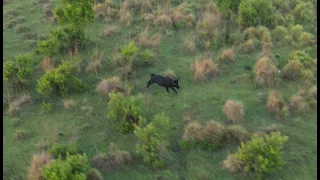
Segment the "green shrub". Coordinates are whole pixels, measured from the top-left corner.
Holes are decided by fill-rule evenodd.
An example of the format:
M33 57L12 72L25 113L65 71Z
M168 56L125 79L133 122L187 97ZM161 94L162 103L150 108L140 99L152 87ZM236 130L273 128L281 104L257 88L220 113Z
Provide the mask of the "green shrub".
M308 45L313 45L315 41L314 39L315 39L313 35L310 33L304 32L299 36L299 40L298 42L300 43L301 47L310 46Z
M58 41L56 39L52 38L51 39L42 41L38 41L35 49L34 50L35 53L37 54L46 56L51 57L55 55L59 52L59 48Z
M122 93L113 91L108 95L110 100L108 104L107 117L112 120L112 124L114 128L124 133L128 132L132 132L134 129L134 125L139 125L140 117L142 113L141 109L138 105L140 98L140 97L130 95L126 95Z
M314 4L313 6L312 2L307 2L299 1L299 5L298 3L296 7L295 6L294 13L296 18L299 23L306 23L311 24L315 23L315 16L316 18L314 11Z
M6 63L4 66L4 72L3 70L4 79L4 83L10 85L11 85L14 87L19 87L27 84L27 80L31 74L32 72L32 61L33 57L32 54L28 53L29 54L19 55L15 57L15 61Z
M87 175L89 168L89 164L86 155L70 155L72 156L67 156L65 160L59 159L53 161L49 164L44 166L43 171L43 175L44 179L57 180L85 180L87 179Z
M94 0L60 0L61 4L55 10L54 15L60 25L65 26L56 30L51 33L54 37L55 35L58 40L63 40L63 43L70 43L74 49L76 45L83 42L85 33L83 28L89 24L94 22L95 18L95 14L93 8Z
M274 14L275 14L274 10L272 6L272 2L268 0L244 0L240 2L238 13L238 20L241 26L246 27L262 25L268 27L273 27L275 18Z
M284 42L285 39L284 38L287 33L287 29L286 31L285 27L281 26L277 26L273 31L272 33L272 37L275 42L279 43Z
M305 51L299 50L293 52L292 53L289 58L291 60L297 60L301 62L304 66L308 66L308 65L310 66L313 62L312 63L312 59Z
M79 79L75 76L76 74L80 72L80 61L77 59L70 59L72 60L64 61L55 69L51 71L47 71L44 76L37 81L37 91L42 95L46 96L50 96L54 94L54 93L58 93L58 95L63 96L67 94L70 90L71 88L80 89L85 89L86 85Z
M52 156L53 158L58 159L58 158L61 159L66 159L68 155L76 155L77 153L77 149L75 145L71 144L72 145L68 144L69 145L61 144L54 144L48 151Z
M145 62L150 62L151 58L154 56L152 51L148 49L147 49L141 53L141 57L144 61Z
M136 53L137 53L139 49L134 41L130 41L129 44L125 45L121 48L121 54L127 62L131 62L134 55L136 55Z
M44 102L42 102L41 107L42 111L47 112L51 112L52 110L52 104Z
M162 113L160 114L156 114L152 122L148 124L144 127L136 127L134 133L137 137L138 138L138 142L136 145L136 152L141 156L142 156L144 162L150 164L154 167L160 167L164 165L165 164L165 160L161 155L160 149L161 145L165 142L169 128L169 118L164 115L166 114Z
M298 41L299 39L299 38L303 32L304 29L302 28L304 27L298 24L290 26L290 33L294 41Z
M277 168L285 163L282 158L283 152L283 144L288 140L288 136L281 136L280 132L272 132L271 135L266 135L263 137L255 137L250 140L246 142L242 142L236 153L236 158L243 162L244 166L243 168L244 172L248 172L253 171L259 178L263 175L267 174L277 169Z

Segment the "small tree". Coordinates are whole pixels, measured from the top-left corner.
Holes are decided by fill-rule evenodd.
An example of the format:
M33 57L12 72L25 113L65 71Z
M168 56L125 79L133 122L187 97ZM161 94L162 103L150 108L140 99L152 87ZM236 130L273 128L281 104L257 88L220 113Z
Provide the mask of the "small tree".
M45 166L43 171L44 175L44 179L57 180L86 180L87 178L87 174L89 170L89 164L86 155L78 155L80 154L76 155L67 156L65 160L59 159L56 160Z
M253 137L250 141L246 142L242 142L235 155L235 157L243 163L243 167L244 172L248 172L252 171L256 174L259 179L264 175L273 171L277 169L277 168L285 163L282 158L283 152L283 144L288 140L288 136L281 136L280 132L274 132L270 135L266 135L263 137Z
M275 14L273 6L272 7L272 2L268 0L242 0L240 3L239 7L238 14L239 19L238 20L241 26L246 27L262 25L268 27L273 27L274 23L275 16L273 15Z
M136 145L136 150L138 154L142 156L144 162L150 164L154 167L160 167L164 165L165 164L165 160L164 159L161 155L160 148L163 144L167 138L166 135L168 133L169 127L169 118L165 116L165 113L161 113L154 116L154 120L150 123L144 127L136 127L134 133L138 138L138 142Z
M141 119L140 115L142 114L142 111L138 104L139 97L129 95L129 96L119 92L115 93L116 92L110 92L109 95L110 100L108 104L108 108L107 117L112 120L112 125L113 123L114 128L122 132L132 132L134 129L134 125L139 125L139 120Z
M13 86L14 88L18 88L22 86L26 85L27 79L31 74L32 72L32 58L33 58L32 54L28 53L29 54L20 55L16 56L14 62L9 62L4 65L4 73L3 71L4 78L4 82L5 84Z
M94 0L59 0L62 4L56 8L54 14L58 21L59 25L66 26L61 29L52 33L52 34L57 36L57 40L58 38L59 40L64 32L68 38L69 36L69 42L70 40L74 49L79 42L80 44L82 39L83 41L84 33L84 27L90 23L94 22L95 16L93 9Z

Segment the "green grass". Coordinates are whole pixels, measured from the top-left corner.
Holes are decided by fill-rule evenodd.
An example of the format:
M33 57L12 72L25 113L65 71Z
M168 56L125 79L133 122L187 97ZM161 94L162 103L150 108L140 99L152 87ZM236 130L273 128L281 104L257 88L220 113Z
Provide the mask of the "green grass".
M249 79L239 80L234 84L229 83L233 79L241 79L241 76L249 76L251 72L243 69L247 65L253 67L261 52L260 46L255 52L247 54L241 54L235 51L235 63L224 63L220 64L221 74L216 78L206 80L200 83L194 83L189 64L194 61L197 53L185 53L183 46L184 39L192 30L188 29L170 30L173 36L167 36L163 32L160 44L153 51L155 55L155 63L150 66L138 67L134 78L129 81L133 87L133 94L140 93L151 96L150 106L144 109L143 115L149 122L155 114L162 112L166 113L175 129L170 131L170 146L177 146L183 132L184 124L182 116L183 112L193 110L195 119L203 123L212 119L226 124L227 120L222 114L222 109L225 101L230 99L241 101L246 111L245 119L242 126L251 130L255 130L275 123L279 125L282 134L289 136L289 140L285 145L284 159L287 163L283 169L272 174L269 179L316 179L316 134L317 114L314 109L300 116L295 116L276 122L274 117L268 113L265 107L266 101L259 100L258 93L269 93L267 88L256 87L255 83ZM101 71L96 75L88 74L83 71L80 76L82 80L88 84L89 90L83 93L71 93L68 99L73 99L76 103L75 109L63 109L63 98L53 98L48 101L54 106L50 113L41 112L41 105L42 99L35 89L37 80L44 74L40 71L32 77L32 83L28 88L32 98L32 104L24 108L14 117L7 115L4 110L3 131L4 146L3 151L5 174L6 179L18 179L19 176L25 179L32 155L37 152L37 143L42 142L51 142L55 140L62 143L77 143L78 149L88 154L89 160L100 152L106 152L113 141L122 150L126 150L136 157L135 148L136 139L134 134L121 134L113 129L106 116L108 98L95 92L95 88L100 79L114 75L114 67L111 62L114 48L126 44L132 39L136 39L145 26L140 26L138 21L127 27L119 24L120 35L104 38L99 37L107 26L102 22L97 22L86 30L90 40L87 48L79 51L85 67L88 63L93 49L96 46L100 52L105 52ZM139 161L132 165L126 165L122 171L100 171L105 179L155 179L161 176L171 179L179 179L183 177L187 179L247 179L241 174L234 175L220 168L220 164L227 156L229 152L235 153L237 145L233 144L217 152L202 150L170 150L168 154L168 165L158 170L154 170L143 163ZM7 1L4 7L4 12L21 7L18 11L27 19L22 23L30 28L30 32L47 36L54 25L45 22L44 13L40 8L33 7L29 1L25 0ZM23 39L23 34L15 33L13 29L7 28L8 18L4 17L4 61L10 61L17 54L31 51L30 41ZM151 73L161 74L168 69L172 69L179 79L180 89L176 95L172 90L168 95L165 89L154 84L147 89L146 85ZM301 82L282 82L277 89L281 94L286 102L296 93L301 86ZM285 65L288 57L294 49L289 47L276 47L271 51L279 56L276 66L281 69ZM33 134L28 140L16 140L15 133L17 129L23 129ZM80 106L89 106L93 108L93 112L90 116L80 110ZM212 49L215 60L220 49ZM157 32L157 27L150 27L150 32ZM60 131L65 135L55 137ZM231 45L225 45L222 49L231 47ZM136 36L129 36L133 31ZM32 8L36 8L34 12L30 12ZM4 88L4 94L8 90Z

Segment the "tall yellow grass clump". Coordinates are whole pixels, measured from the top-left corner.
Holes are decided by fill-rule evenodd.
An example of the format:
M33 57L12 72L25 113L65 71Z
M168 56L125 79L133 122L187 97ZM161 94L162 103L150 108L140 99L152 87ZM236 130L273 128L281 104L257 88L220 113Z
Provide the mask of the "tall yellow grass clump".
M289 63L285 65L283 69L282 74L283 78L289 80L295 80L301 77L303 69L304 69L303 64L298 60L291 60L287 62Z
M155 16L154 23L156 25L166 27L164 28L172 27L172 22L171 18L169 14L166 10L158 8Z
M222 51L220 57L221 55L221 60L225 61L229 61L233 62L234 61L234 57L233 50L232 48L228 49L225 49Z
M270 90L269 93L267 102L266 107L270 113L276 113L285 106L285 104L279 92L278 92L274 90Z
M39 154L33 155L31 162L31 165L28 169L28 180L42 180L43 178L43 166L47 164L49 164L52 159L50 155L44 152L42 152Z
M302 113L306 111L308 107L308 103L306 101L303 96L299 95L295 95L290 98L289 107L289 109L291 113L296 114Z
M231 121L237 123L237 122L241 122L243 120L245 113L244 108L241 102L233 100L227 100L223 108L223 114Z
M218 74L219 73L219 69L218 64L214 62L211 58L201 57L200 58L196 58L195 62L191 64L191 68L190 66L191 71L194 75L194 79L195 81L199 81L203 80L207 77L213 76Z
M46 56L45 58L44 56L43 62L42 60L40 67L41 65L41 69L45 72L46 72L50 71L54 69L54 63L50 58Z
M184 47L185 51L190 52L196 52L197 48L196 47L195 38L194 36L189 36L185 41L184 43Z
M200 39L206 40L210 39L219 38L221 26L221 14L217 13L209 12L204 12L203 16L202 17L198 22L196 26L196 31Z
M16 111L20 110L26 105L31 102L31 97L28 95L23 95L13 101L9 103L8 111L7 109L8 114L13 115Z
M92 56L90 61L86 69L86 70L88 73L92 73L92 72L96 74L100 70L101 66L101 62L103 58L104 54L103 52L99 54L98 49L95 47L93 51L93 56Z
M256 83L260 85L266 85L269 87L275 87L277 82L277 78L279 74L279 73L278 69L274 66L271 59L267 56L264 56L258 60L255 66L254 72L255 72L256 79Z
M131 25L133 18L132 14L129 9L129 5L127 1L125 1L120 7L120 17L119 21L122 23L127 25L127 26Z
M106 37L116 35L118 33L119 33L118 27L115 25L110 25L112 26L108 26L107 28L103 33L104 36Z
M101 4L101 2L96 3L93 7L93 9L97 17L102 18L108 17L112 19L114 19L118 14L118 10L114 4L113 4L112 0L104 0Z
M241 52L248 53L253 52L256 48L257 44L257 40L255 39L249 39L247 40L241 44L240 45L239 47Z
M122 92L124 89L121 83L121 82L120 78L115 76L116 77L114 77L107 79L102 80L98 85L97 84L96 91L99 93L103 93L101 94L107 95L113 90L120 92Z
M150 38L148 34L149 26L148 24L145 29L141 34L139 38L139 44L144 47L154 47L158 45L161 39L161 34L159 33L157 33L153 35Z
M183 2L175 8L173 9L171 9L171 18L174 25L175 26L177 27L178 25L181 26L188 27L192 27L195 19L194 15L188 10L188 4L185 2Z

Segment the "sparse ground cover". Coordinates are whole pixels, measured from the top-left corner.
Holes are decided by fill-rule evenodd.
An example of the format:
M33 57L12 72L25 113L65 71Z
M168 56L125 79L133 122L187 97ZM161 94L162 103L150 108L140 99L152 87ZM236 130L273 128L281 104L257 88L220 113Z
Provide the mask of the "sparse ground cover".
M260 177L271 179L316 179L316 174L317 74L315 5L314 1L295 1L259 0L223 1L166 1L162 2L150 0L132 1L98 1L93 3L94 22L84 28L85 38L81 36L82 20L75 25L74 41L69 41L60 36L60 48L55 48L55 37L49 32L55 28L65 26L64 32L69 32L66 25L77 20L68 15L62 26L54 11L62 2L55 0L13 0L3 2L4 65L3 112L3 157L4 179L36 179L52 177L52 172L69 163L84 166L75 173L66 167L63 173L81 179L164 179L256 179L256 171L267 172ZM145 88L151 73L178 78L180 87L177 94L172 92L168 94L164 88L159 88L155 85ZM275 164L283 169L276 169L275 165L265 164L264 160L271 156L268 150L259 149L258 154L262 156L255 171L247 162L252 158L244 153L246 148L252 151L261 143L277 149ZM69 151L71 156L60 159L55 153ZM74 145L77 150L61 147L56 144ZM273 131L280 131L282 137L278 137ZM90 22L91 15L87 14L86 21ZM284 145L273 145L276 140ZM243 148L240 142L246 142ZM259 22L256 17L259 12ZM258 8L255 12L251 8Z

